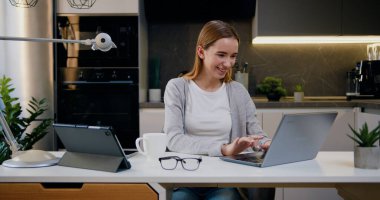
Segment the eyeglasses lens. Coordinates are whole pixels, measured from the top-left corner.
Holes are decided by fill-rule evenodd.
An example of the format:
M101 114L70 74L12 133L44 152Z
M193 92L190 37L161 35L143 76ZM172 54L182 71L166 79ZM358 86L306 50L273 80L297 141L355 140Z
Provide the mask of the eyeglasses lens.
M167 169L175 169L177 164L177 160L174 158L171 158L167 159L163 159L161 160L161 164L162 168Z
M194 170L198 169L200 163L198 159L192 158L185 158L184 160L183 158L181 165L182 163L183 168L187 170Z

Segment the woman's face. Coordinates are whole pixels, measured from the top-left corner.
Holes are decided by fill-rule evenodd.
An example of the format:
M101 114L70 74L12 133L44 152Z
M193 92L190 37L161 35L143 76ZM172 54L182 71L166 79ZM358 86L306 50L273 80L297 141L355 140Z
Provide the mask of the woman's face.
M237 39L233 38L223 38L218 40L212 45L208 49L204 49L199 46L198 49L198 55L203 62L203 68L201 73L205 73L209 77L215 78L219 80L224 78L227 72L234 66L238 52L238 43Z

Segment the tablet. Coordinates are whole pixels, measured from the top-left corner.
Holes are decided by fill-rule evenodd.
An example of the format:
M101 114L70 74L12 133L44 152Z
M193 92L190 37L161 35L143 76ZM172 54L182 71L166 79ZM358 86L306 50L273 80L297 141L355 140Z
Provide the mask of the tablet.
M129 169L131 166L116 136L113 131L112 127L106 126L91 126L83 125L63 124L55 123L53 126L56 133L61 140L66 150L66 152L58 164L61 165L81 168L92 169L107 171L118 171L121 169Z

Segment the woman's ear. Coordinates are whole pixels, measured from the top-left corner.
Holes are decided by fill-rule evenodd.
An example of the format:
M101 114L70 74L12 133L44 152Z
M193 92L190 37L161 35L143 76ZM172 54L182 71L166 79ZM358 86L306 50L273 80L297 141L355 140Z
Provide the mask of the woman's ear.
M200 46L198 46L197 49L197 53L200 59L204 59L205 55L204 57L204 49Z

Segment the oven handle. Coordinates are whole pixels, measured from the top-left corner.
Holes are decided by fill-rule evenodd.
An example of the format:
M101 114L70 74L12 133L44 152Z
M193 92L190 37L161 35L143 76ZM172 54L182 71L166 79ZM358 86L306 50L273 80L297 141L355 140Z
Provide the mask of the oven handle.
M63 84L66 85L73 85L71 84L80 85L87 85L104 84L132 84L135 82L131 81L99 81L95 82L94 80L94 82L84 81L64 81Z

